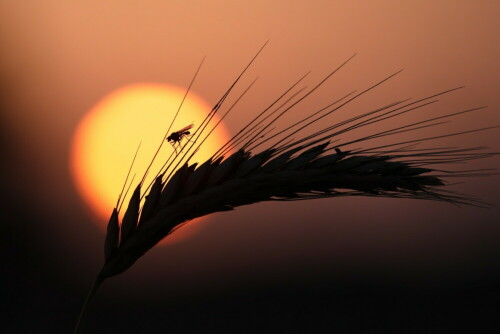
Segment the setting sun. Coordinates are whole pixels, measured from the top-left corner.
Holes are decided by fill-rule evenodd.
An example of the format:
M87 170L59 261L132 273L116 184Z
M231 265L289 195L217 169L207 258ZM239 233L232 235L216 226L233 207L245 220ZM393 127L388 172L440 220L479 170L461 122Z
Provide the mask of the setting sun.
M161 142L162 142L185 93L185 89L163 84L138 84L124 87L114 91L107 95L90 110L79 123L73 137L70 166L77 189L103 227L105 227L112 210L115 206L136 150L140 143L140 148L130 176L135 176L134 185L139 182ZM193 123L192 133L196 130L211 109L202 99L190 92L169 132L172 133ZM230 136L221 123L206 141L190 163L206 161ZM145 185L149 184L167 159L175 151L171 143L165 142L145 181ZM218 121L217 114L210 124L214 124Z

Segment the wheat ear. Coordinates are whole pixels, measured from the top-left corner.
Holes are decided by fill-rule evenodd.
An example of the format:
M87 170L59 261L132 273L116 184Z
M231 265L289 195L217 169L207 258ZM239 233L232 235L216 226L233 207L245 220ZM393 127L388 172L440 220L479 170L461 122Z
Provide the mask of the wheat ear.
M291 201L344 196L370 196L434 200L457 204L483 206L482 202L471 197L445 190L445 177L481 175L487 175L489 171L464 171L456 172L438 169L434 166L490 157L495 153L484 152L484 147L458 148L415 148L417 143L484 130L480 129L429 137L403 142L395 142L383 146L346 150L358 143L439 125L446 119L464 113L476 111L483 108L471 109L408 124L376 133L372 133L348 142L330 142L344 133L416 110L435 102L434 98L455 90L448 90L413 102L401 101L328 126L321 130L295 140L292 136L352 101L391 77L390 76L357 95L350 94L272 136L268 135L270 126L291 108L289 103L295 95L280 104L300 80L240 131L209 160L200 165L189 163L191 149L195 151L203 142L205 127L200 132L191 147L183 146L183 156L173 155L172 159L147 188L142 181L135 186L122 220L119 219L119 206L113 210L108 225L104 246L105 262L83 307L75 332L79 332L87 303L103 280L123 272L133 265L145 253L182 224L192 219L216 212L231 210L238 206L251 204L263 201ZM221 107L233 84L207 118L207 123ZM318 87L318 85L290 105L294 107ZM255 153L256 149L266 143L268 147ZM226 154L236 147L235 153Z

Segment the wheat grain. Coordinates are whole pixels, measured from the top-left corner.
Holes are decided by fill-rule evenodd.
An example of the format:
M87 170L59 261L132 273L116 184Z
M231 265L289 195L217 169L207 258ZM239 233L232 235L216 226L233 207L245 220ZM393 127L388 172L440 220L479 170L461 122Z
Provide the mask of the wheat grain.
M453 91L457 88L438 93L410 103L402 100L326 127L309 135L293 139L296 134L353 101L399 73L393 74L355 95L351 93L333 103L274 134L266 137L270 127L289 110L297 105L347 63L349 59L331 73L315 87L300 97L288 107L283 107L303 91L285 98L304 77L294 84L215 153L213 157L199 166L188 162L213 130L207 127L214 114L218 111L246 68L224 95L194 134L195 140L179 148L184 154L173 154L148 187L144 185L145 176L134 188L121 224L119 220L120 198L109 220L104 248L105 262L83 307L75 332L79 332L87 303L103 280L127 270L145 253L182 224L192 219L216 212L231 210L239 206L265 201L292 201L344 196L369 196L434 200L457 204L483 206L482 201L444 189L446 177L481 175L487 175L489 171L451 171L439 170L434 166L490 157L495 153L485 152L483 147L457 149L445 148L415 148L416 143L483 130L478 129L359 149L345 150L355 144L439 125L443 120L468 112L480 110L476 108L427 119L376 133L372 133L348 142L330 142L341 134L423 108L435 102L436 97ZM266 143L271 143L268 148L255 152L257 148ZM235 153L225 156L233 147L240 147ZM273 109L282 99L286 99L278 108ZM282 107L282 112L270 119Z

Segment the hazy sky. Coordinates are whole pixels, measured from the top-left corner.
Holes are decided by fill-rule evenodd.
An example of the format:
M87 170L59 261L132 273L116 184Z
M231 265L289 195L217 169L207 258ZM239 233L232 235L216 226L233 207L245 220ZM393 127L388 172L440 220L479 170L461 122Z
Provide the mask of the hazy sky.
M1 149L5 158L3 182L10 214L17 218L9 231L24 231L30 236L21 238L20 250L37 252L32 265L70 289L83 289L101 265L103 236L73 187L68 165L71 137L79 120L99 99L117 88L134 83L165 83L186 87L203 55L207 57L193 90L213 105L260 46L269 39L269 44L243 81L238 93L258 75L256 85L225 124L234 133L304 72L312 71L307 83L311 86L352 54L357 57L303 106L305 114L355 89L361 89L400 69L405 69L398 77L330 121L409 97L416 98L465 84L466 88L445 98L432 112L447 113L485 105L487 110L459 118L439 131L455 131L500 124L500 65L499 21L500 5L497 1L398 1L84 1L42 1L1 1L0 10ZM247 286L256 282L279 281L294 277L317 277L341 273L347 277L361 276L410 284L431 284L499 275L498 264L500 228L497 222L500 210L499 176L469 180L454 188L474 195L497 206L490 209L460 208L444 204L403 200L348 198L299 203L260 204L217 215L185 242L155 249L101 293L119 297L130 285L147 284L134 298L145 300L174 293L181 295L218 286ZM447 141L457 146L487 145L498 152L500 131L494 130ZM498 158L471 164L476 168L499 168ZM304 116L298 111L289 121ZM405 120L421 119L418 114Z

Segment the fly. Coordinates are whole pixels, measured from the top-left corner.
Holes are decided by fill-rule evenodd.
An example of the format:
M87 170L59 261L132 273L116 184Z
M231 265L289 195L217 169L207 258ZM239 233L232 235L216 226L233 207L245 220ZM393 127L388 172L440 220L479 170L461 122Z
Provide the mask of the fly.
M178 147L179 146L182 139L190 136L190 129L193 128L194 124L191 124L177 131L171 133L166 139L174 148L175 151L176 149L176 142Z

